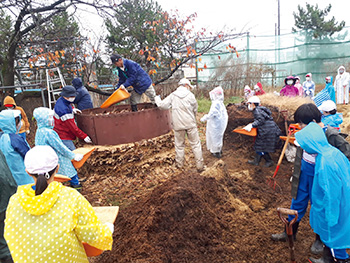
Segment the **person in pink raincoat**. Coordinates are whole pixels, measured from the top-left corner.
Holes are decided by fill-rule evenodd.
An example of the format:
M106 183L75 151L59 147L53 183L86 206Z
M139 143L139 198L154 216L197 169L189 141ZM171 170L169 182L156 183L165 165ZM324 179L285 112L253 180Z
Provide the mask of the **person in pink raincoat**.
M302 84L300 82L300 78L299 76L295 76L296 80L296 82L294 86L299 90L299 96L301 96L302 98L303 94L303 90L304 92Z
M299 96L299 90L295 87L296 79L296 78L292 76L289 76L285 78L284 83L285 81L285 86L281 89L280 94L280 96L284 96L291 97Z

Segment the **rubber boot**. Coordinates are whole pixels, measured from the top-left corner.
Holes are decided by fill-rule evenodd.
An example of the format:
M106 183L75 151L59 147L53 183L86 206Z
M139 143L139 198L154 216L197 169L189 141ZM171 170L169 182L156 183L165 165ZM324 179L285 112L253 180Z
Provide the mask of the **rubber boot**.
M221 158L222 156L221 152L216 152L211 154L213 155L213 156L217 158Z
M249 164L253 165L258 166L261 160L262 156L263 155L256 154L254 160L248 160L248 164Z
M138 111L137 106L138 105L131 105L131 108L132 112L137 112Z
M331 252L330 248L329 248L326 246L325 245L323 252L323 256L320 258L319 259L311 258L308 259L310 263L335 263L334 259ZM345 262L347 261L342 261Z
M265 158L265 163L264 167L270 167L274 164L273 163L271 156L270 157L269 153L265 153L263 156L264 160Z
M271 237L271 238L273 241L277 241L286 242L288 240L288 236L285 229L285 231L284 232L276 234L272 234ZM293 238L295 242L296 240L296 235L298 230L299 224L301 222L295 222L292 227L293 231Z
M311 253L315 254L316 255L322 254L323 252L324 246L322 241L321 240L319 235L317 233L316 236L315 240L312 245L311 248Z

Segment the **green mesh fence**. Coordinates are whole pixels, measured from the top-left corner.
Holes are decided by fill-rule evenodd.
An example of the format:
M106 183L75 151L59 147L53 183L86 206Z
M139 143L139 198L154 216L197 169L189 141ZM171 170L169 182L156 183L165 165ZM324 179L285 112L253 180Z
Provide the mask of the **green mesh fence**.
M272 86L277 90L281 88L285 77L289 75L299 75L302 83L305 79L306 73L312 72L313 80L316 84L324 83L324 78L329 75L336 76L338 67L344 65L350 72L350 36L348 33L349 26L331 36L321 39L312 39L312 31L304 31L276 36L261 36L251 35L248 33L239 38L225 42L210 53L204 54L197 63L198 85L202 88L220 85L227 89L230 88L241 90L245 85L253 86L257 81L261 81L264 86ZM228 46L236 46L239 56L238 58L234 50ZM198 47L202 43L197 43Z

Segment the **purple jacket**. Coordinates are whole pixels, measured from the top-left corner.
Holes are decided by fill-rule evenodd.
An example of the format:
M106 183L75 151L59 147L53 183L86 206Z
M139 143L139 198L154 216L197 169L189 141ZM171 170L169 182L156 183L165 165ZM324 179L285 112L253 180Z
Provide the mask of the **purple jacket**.
M299 91L295 86L291 86L287 85L286 86L282 88L280 92L280 96L283 96L294 97L299 95Z

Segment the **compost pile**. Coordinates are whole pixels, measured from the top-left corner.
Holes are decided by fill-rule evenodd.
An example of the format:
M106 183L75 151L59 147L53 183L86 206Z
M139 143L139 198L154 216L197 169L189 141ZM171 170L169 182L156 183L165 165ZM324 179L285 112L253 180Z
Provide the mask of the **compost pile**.
M263 163L259 166L250 166L246 162L253 154L253 138L230 132L235 128L248 124L253 120L252 115L245 107L238 105L228 105L229 122L224 142L223 157L220 161L209 154L203 142L204 159L208 168L201 174L197 174L189 145L186 145L186 170L178 170L174 164L173 133L156 138L122 146L99 147L78 173L87 178L82 193L94 206L109 205L120 205L120 211L115 226L113 249L105 252L100 256L90 259L90 263L125 262L228 262L289 262L288 243L277 243L270 240L270 234L283 231L283 226L275 211L278 206L290 208L290 188L289 181L292 165L284 160L277 177L278 186L274 191L266 182L273 174L275 167L267 168L263 167ZM308 224L308 216L305 215L298 234L298 240L295 246L297 262L306 262L314 236ZM272 108L275 120L279 119L278 124L283 130L284 120L276 109ZM205 124L199 124L201 140L205 139ZM280 150L271 156L277 162Z

